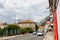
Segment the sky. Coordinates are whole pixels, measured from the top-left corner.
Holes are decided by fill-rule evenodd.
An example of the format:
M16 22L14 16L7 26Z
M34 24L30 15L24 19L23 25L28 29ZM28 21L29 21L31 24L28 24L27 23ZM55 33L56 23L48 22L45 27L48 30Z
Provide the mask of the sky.
M16 20L28 20L26 19L35 20L33 21L38 22L45 18L45 17L49 15L49 9L47 9L49 6L48 0L0 0L0 22L13 23L15 19Z

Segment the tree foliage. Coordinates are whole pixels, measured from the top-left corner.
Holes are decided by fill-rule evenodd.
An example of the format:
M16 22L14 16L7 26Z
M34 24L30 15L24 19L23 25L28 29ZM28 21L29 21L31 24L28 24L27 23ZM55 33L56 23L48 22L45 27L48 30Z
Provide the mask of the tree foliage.
M24 28L22 30L23 35L25 33L32 33L33 31L33 29L28 27Z

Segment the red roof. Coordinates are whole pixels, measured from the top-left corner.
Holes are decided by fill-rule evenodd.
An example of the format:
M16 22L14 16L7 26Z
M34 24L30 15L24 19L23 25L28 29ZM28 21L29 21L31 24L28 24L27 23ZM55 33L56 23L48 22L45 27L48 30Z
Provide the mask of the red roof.
M31 20L23 20L25 21L21 21L24 22L35 22Z
M0 26L4 25L2 24L4 23L0 22Z

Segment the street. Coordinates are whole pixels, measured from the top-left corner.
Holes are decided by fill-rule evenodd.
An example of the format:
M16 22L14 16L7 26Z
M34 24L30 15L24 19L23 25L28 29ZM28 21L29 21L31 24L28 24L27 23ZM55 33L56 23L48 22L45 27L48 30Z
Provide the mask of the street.
M43 40L44 37L45 37L46 33L44 33L44 36L37 36L38 35L28 34L24 35L13 38L5 39L8 40Z

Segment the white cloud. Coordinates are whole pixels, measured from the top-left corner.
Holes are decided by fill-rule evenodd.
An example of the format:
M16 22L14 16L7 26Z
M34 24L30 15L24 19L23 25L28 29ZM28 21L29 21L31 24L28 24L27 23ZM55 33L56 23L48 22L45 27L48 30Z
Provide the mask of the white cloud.
M5 3L6 6L14 7L14 5L20 6L24 6L35 5L44 1L46 0L6 0Z
M15 11L19 12L20 9L18 10L17 8L23 8L27 9L28 7L36 5L41 3L45 1L46 0L1 0L1 3L5 5L3 6L7 9L15 10Z
M5 15L12 15L10 14L14 15L15 14L20 15L16 17L17 19L21 18L25 18L28 19L32 14L33 17L33 19L37 19L34 21L38 21L43 18L39 17L37 17L33 16L33 14L39 14L37 13L41 14L40 13L42 14L46 9L49 5L48 4L48 0L0 0L0 3L4 5L4 8L1 9L0 7L0 14Z
M2 16L9 15L5 13L5 9L0 9L0 15Z
M20 16L16 15L13 19L17 20L22 19L22 16Z
M33 16L32 19L33 20L36 22L40 22L44 17L43 18L39 16Z

